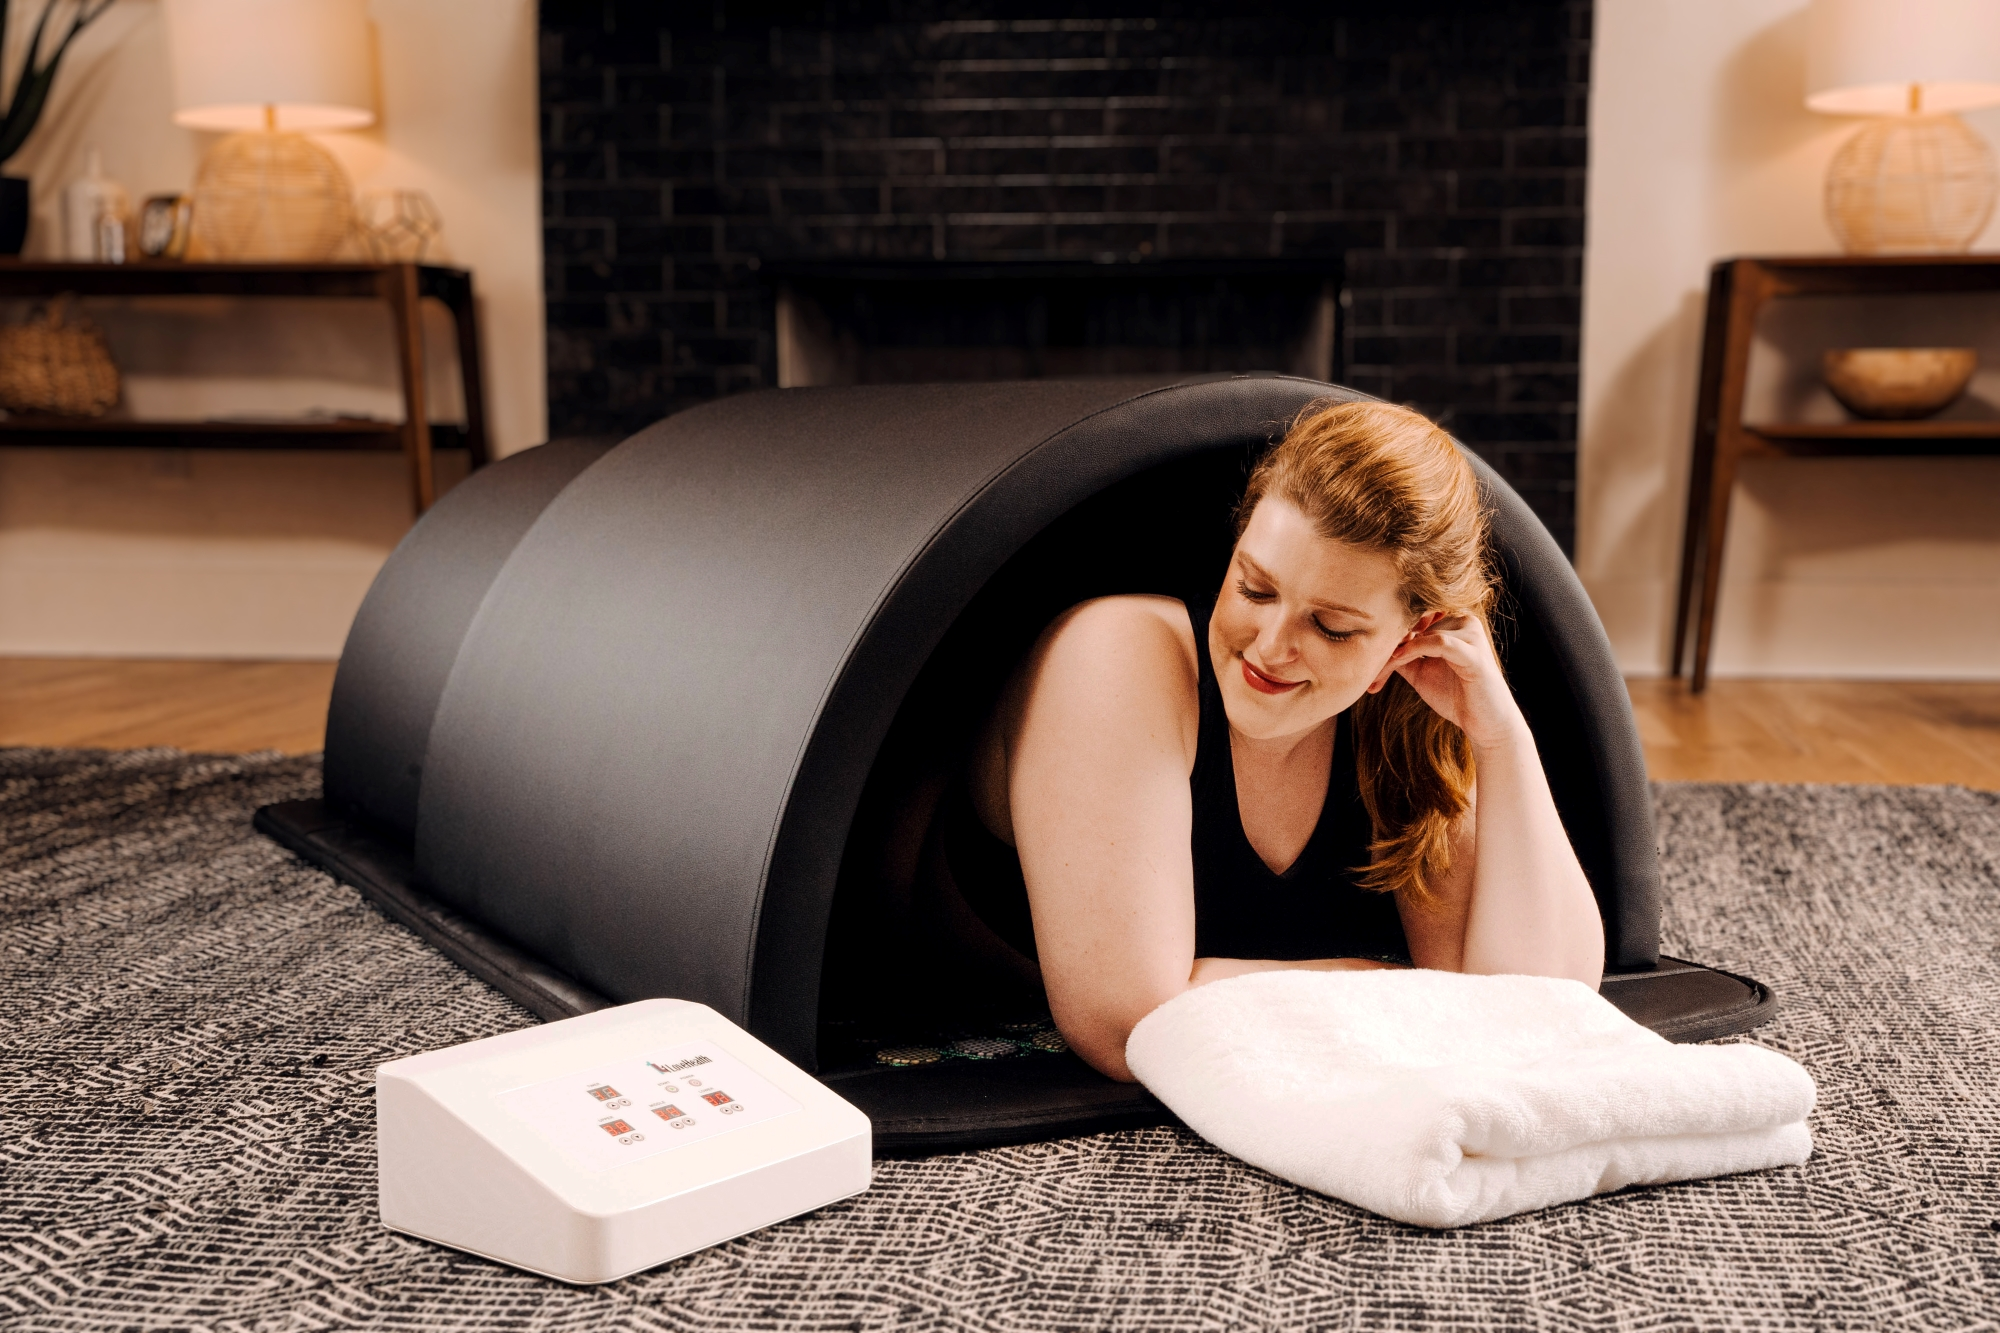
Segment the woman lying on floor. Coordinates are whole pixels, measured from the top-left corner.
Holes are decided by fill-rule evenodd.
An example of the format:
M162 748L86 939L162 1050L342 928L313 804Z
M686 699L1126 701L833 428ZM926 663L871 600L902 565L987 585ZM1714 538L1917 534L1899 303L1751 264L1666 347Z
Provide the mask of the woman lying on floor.
M1106 596L1070 609L1045 631L989 718L966 775L945 792L925 843L918 890L931 935L959 972L1045 993L1057 1025L1078 1055L1109 1076L1126 1080L1125 1041L1140 1018L1186 989L1253 970L1360 969L1404 965L1473 973L1528 973L1599 983L1605 950L1597 905L1559 820L1530 731L1501 673L1486 617L1494 594L1485 554L1486 521L1472 470L1447 435L1417 413L1380 403L1309 407L1250 476L1227 577L1212 607L1153 596Z

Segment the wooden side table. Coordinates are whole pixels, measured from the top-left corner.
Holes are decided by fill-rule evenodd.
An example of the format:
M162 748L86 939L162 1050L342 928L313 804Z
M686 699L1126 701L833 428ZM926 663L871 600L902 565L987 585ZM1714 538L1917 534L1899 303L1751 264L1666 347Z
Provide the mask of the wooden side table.
M123 264L0 261L0 297L50 297L64 293L88 296L341 297L379 299L391 308L405 408L404 422L339 421L259 422L166 421L15 416L0 422L0 445L74 446L275 447L322 449L401 450L407 459L414 510L421 515L436 499L433 447L463 444L475 469L488 461L480 356L470 274L464 270L420 264L138 262ZM467 418L463 431L429 422L420 305L424 297L436 298L453 314Z
M1853 421L1838 423L1747 424L1743 419L1750 349L1760 312L1774 298L1804 295L1890 295L2000 291L2000 255L1741 258L1719 262L1711 269L1671 667L1674 677L1681 674L1690 637L1693 641L1691 690L1699 694L1706 686L1729 511L1739 460L1745 457L1928 456L2000 453L2000 420Z

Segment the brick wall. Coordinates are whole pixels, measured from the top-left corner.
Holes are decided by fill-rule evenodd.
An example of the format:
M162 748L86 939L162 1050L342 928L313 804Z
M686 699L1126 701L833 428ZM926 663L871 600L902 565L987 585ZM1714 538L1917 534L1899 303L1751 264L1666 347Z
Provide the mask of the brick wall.
M1077 0L1037 7L995 3L662 4L654 0L543 0L540 66L552 432L625 432L688 405L776 380L772 294L757 270L773 258L1117 258L1345 255L1344 381L1434 415L1510 477L1568 548L1572 531L1590 4L1585 0L1405 0L1393 5L1154 4Z

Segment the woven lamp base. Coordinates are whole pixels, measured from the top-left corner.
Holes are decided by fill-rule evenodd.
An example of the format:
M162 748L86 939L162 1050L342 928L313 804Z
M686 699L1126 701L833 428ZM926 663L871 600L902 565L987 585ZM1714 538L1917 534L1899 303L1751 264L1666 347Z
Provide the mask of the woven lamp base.
M1825 188L1826 215L1833 231L1848 253L1945 253L1966 251L1986 226L2000 192L2000 172L1987 142L1954 114L1886 116L1863 127L1839 151L1829 165Z
M233 134L216 143L203 158L194 186L191 258L234 260L317 261L331 258L353 231L353 189L345 172L331 153L300 134L265 130Z

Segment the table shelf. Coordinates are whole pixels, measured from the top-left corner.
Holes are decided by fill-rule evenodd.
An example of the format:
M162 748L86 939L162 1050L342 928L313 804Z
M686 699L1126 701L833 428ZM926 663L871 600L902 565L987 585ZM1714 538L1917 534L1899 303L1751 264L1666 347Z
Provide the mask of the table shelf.
M1902 421L1878 420L1835 423L1745 423L1744 455L1819 456L1961 456L2000 452L2000 419L1980 420Z
M471 275L460 269L412 263L191 263L154 261L116 264L0 260L0 298L47 298L58 295L142 297L178 296L366 298L383 301L391 310L405 412L404 421L157 421L19 416L0 421L0 446L97 447L263 448L401 451L408 457L413 507L421 515L436 499L432 455L436 447L464 447L474 468L488 461L480 358ZM441 302L454 318L467 421L463 427L430 423L425 402L425 361L419 305L425 297Z
M399 452L405 448L403 423L359 420L240 422L135 420L17 416L0 421L0 445L19 447L160 447L218 449L272 448ZM432 422L429 428L432 449L469 448L468 431L461 424Z

